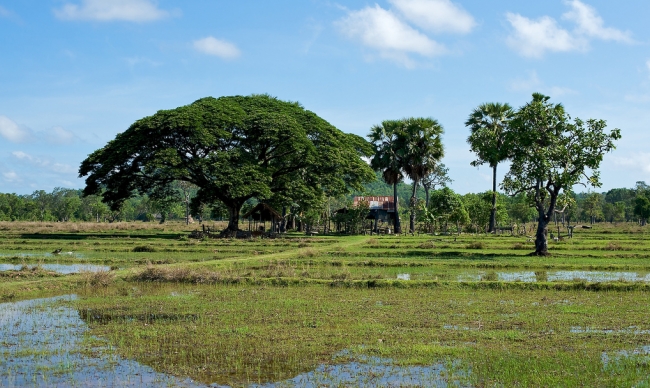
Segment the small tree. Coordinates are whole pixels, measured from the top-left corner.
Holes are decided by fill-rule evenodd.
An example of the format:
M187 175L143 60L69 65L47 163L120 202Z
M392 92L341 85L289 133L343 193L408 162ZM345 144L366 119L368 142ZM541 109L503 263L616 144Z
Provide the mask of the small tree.
M448 187L443 188L432 192L431 204L429 208L429 213L437 220L442 231L447 232L448 221L456 224L458 231L460 231L460 225L464 225L470 221L468 213L464 206L461 197Z
M639 217L640 222L642 226L646 225L648 218L650 218L650 200L648 197L649 192L645 191L639 191L635 199L634 204L634 214Z
M597 193L590 193L585 200L583 204L583 209L585 213L589 218L591 224L595 223L596 219L603 216L602 209L603 204L602 203L602 196Z
M448 175L449 170L444 164L440 163L435 165L435 166L427 175L422 178L422 185L425 191L425 207L428 208L429 204L429 198L431 190L435 190L437 186L447 187L446 186L453 181Z
M533 204L538 214L538 223L535 242L535 255L548 256L547 236L547 227L556 209L558 197L563 190L569 190L576 184L581 183L582 178L587 178L583 184L599 188L600 182L598 170L604 154L615 148L614 141L621 138L620 129L615 129L606 134L606 121L591 119L585 122L577 118L572 121L561 104L553 104L549 102L550 97L535 92L531 101L519 109L511 123L506 145L511 156L511 166L501 186L509 194L525 193Z

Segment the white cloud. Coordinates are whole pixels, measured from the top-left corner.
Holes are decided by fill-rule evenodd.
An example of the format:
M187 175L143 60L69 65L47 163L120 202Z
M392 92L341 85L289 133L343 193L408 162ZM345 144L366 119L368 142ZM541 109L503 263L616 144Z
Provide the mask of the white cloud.
M562 52L581 50L586 50L588 46L588 41L580 37L575 36L568 31L560 27L554 19L547 16L534 20L525 17L518 14L511 13L507 13L506 18L514 29L513 33L507 38L508 45L526 57L538 58L543 56L547 51Z
M46 170L57 173L63 174L67 174L76 173L76 169L69 165L54 162L48 159L41 158L30 155L22 151L15 151L11 154L18 160L26 163L41 169Z
M154 1L148 0L82 0L81 5L66 3L62 8L54 10L55 16L60 19L67 20L121 21L140 22L148 22L158 20L169 16L169 12L158 8Z
M627 43L633 43L630 32L625 32L609 27L604 27L604 20L599 16L594 8L577 0L573 0L564 2L573 9L562 15L564 19L572 21L576 23L576 33L604 40L609 40Z
M29 141L34 137L32 131L25 127L19 125L7 117L0 115L0 135L11 142L18 143Z
M367 7L358 11L350 11L346 17L336 22L341 32L349 38L359 42L365 46L378 50L382 57L395 60L411 67L413 63L408 54L416 54L427 57L443 54L446 50L443 46L400 20L396 15L376 5L374 7Z
M471 14L449 0L389 0L392 5L409 21L421 28L436 33L442 33L446 32L455 33L466 34L472 31L476 24L474 19Z
M240 56L240 50L232 43L209 36L195 41L193 43L194 48L198 51L206 54L220 57L226 59L232 59Z
M17 173L13 171L8 171L10 172L4 172L3 175L5 181L10 182L16 182L20 181L20 179Z
M631 33L604 26L604 21L591 6L585 4L578 0L564 1L572 9L563 15L564 20L574 23L574 27L571 31L560 26L556 20L548 16L543 16L535 20L513 13L507 12L506 18L514 30L507 39L507 44L524 57L539 58L548 52L558 52L585 51L589 49L590 39L596 39L626 43L633 43Z
M640 152L632 152L629 156L625 157L613 156L610 157L614 164L618 166L636 170L640 170L647 173L650 173L650 153Z
M646 67L648 70L649 72L650 70L650 60L649 60L647 61L646 62Z

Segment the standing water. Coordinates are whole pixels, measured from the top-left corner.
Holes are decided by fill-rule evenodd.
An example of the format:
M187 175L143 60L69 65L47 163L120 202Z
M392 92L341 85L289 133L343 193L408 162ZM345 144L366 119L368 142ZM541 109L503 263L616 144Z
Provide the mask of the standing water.
M158 387L163 386L194 387L199 385L188 379L181 379L155 371L151 368L106 352L103 357L87 356L78 352L82 344L84 332L89 330L76 311L65 303L75 299L74 295L58 297L0 304L0 386L5 387L40 386L56 387L83 386Z

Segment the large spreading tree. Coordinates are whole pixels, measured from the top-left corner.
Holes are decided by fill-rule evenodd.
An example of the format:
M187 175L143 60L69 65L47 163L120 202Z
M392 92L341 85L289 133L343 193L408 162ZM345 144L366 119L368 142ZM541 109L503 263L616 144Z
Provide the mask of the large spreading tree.
M494 103L486 103L477 107L470 115L465 125L470 128L471 133L467 140L471 147L471 150L476 154L478 158L472 162L472 166L478 166L487 163L492 169L493 176L492 183L492 206L489 223L489 232L496 232L497 169L497 165L508 158L508 149L504 145L508 128L508 124L514 114L512 107L508 104Z
M548 256L547 227L556 209L560 192L571 190L573 186L580 183L594 187L600 187L600 182L598 169L605 153L615 149L614 142L621 138L620 129L605 132L606 121L592 119L584 121L577 118L571 119L562 105L549 102L549 97L535 92L531 101L518 110L510 123L505 145L510 155L511 165L501 187L509 194L525 193L537 211L538 221L535 242L535 255Z
M208 204L221 203L229 210L228 232L237 230L242 205L249 199L270 200L281 203L317 203L325 196L336 196L347 192L349 188L361 189L361 183L374 180L374 173L361 157L372 155L372 148L363 138L342 132L312 112L304 109L299 103L287 102L265 95L214 98L208 97L175 109L161 111L137 121L102 148L92 153L80 166L79 177L87 176L84 195L103 194L103 200L113 209L118 209L124 201L137 193L144 193L163 196L175 180L195 185L198 189L195 201Z

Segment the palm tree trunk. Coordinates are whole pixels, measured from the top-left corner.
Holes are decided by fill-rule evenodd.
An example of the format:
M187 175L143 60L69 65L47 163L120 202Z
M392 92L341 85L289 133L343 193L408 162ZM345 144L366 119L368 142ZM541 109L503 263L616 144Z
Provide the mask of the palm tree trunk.
M493 179L492 202L492 207L490 215L490 219L489 232L492 233L496 231L496 200L497 194L496 190L497 174L497 167L495 164L493 167Z
M397 183L396 181L393 185L394 193L394 202L395 218L394 225L395 233L401 233L401 228L398 211L398 204L397 187Z
M409 229L411 233L414 233L415 229L416 207L417 199L417 192L418 182L417 180L413 182L413 188L411 200L410 227Z
M423 186L425 190L425 205L428 210L429 204L429 186L427 185L423 185Z

